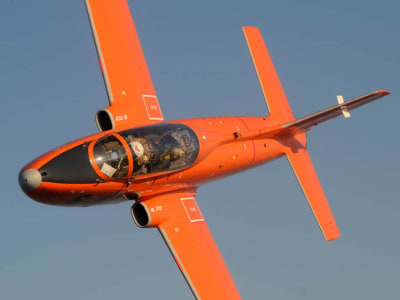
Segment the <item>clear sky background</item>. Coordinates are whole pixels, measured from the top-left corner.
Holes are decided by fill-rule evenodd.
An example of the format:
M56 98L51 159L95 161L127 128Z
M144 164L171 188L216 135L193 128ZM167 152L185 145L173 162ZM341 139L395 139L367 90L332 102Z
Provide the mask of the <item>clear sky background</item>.
M325 241L288 163L285 158L199 188L198 202L235 281L243 299L379 299L400 299L400 189L399 135L400 91L400 6L398 1L293 1L237 0L163 1L136 0L129 3L164 115L168 119L222 115L267 115L267 110L241 29L244 24L258 26L263 34L295 115L300 117L335 104L337 93L348 99L377 89L387 89L393 94L354 111L350 119L338 118L314 128L308 135L308 148L342 234L342 238L329 243ZM192 299L191 293L172 259L157 230L136 228L129 214L131 203L85 208L52 207L34 202L24 195L17 183L18 172L27 162L52 148L71 140L96 132L94 117L96 110L109 106L83 0L60 1L48 0L24 1L0 0L0 61L1 137L0 266L0 299L97 299Z

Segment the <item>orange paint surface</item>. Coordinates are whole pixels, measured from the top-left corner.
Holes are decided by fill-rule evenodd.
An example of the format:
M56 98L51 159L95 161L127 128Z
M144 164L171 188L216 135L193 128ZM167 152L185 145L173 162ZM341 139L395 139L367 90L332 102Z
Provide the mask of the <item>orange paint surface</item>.
M306 131L315 125L341 115L343 106L350 110L390 94L384 90L370 93L297 120L293 116L281 84L259 30L254 27L245 27L244 32L270 113L269 117L214 117L186 119L165 123L126 0L87 0L87 6L98 51L100 63L111 105L106 109L112 117L114 129L79 139L50 151L29 163L20 173L20 184L26 194L34 200L47 204L65 206L89 206L135 200L139 208L135 220L140 227L157 227L193 293L197 299L241 299L239 294L194 197L200 185L259 165L286 155L326 239L331 240L338 238L340 234L306 148ZM178 124L182 130L174 132L180 139L167 131L152 144L139 136L140 130L156 131L168 124ZM61 160L68 154L72 157L87 160L85 170L69 167L69 161ZM115 139L100 152L95 147L106 138ZM190 164L179 164L191 150L196 155ZM129 138L123 136L122 130L149 125L155 125L136 129ZM114 166L105 162L100 168L97 162L107 159L117 162ZM62 179L66 173L78 175L70 181ZM47 165L54 174L38 171ZM193 132L193 141L188 141L188 131ZM58 180L47 180L45 176L52 176ZM86 174L87 179L81 179L78 174ZM53 169L57 162L60 169ZM164 137L164 149L160 146ZM121 176L112 176L121 171Z
M157 96L156 95L150 75L129 9L128 2L119 0L115 1L109 1L87 0L86 2L93 33L97 48L103 74L111 107L118 105L124 105L125 115L130 110L135 112L124 125L133 127L153 123L163 119L160 109L157 114L157 119L149 119L142 98L143 95ZM159 107L157 98L153 98L157 106Z

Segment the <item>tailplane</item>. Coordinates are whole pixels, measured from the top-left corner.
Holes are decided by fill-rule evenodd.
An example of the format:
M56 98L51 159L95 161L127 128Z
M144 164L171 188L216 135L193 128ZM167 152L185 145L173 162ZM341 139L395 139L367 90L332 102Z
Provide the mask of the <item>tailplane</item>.
M383 90L379 90L352 99L345 102L341 102L336 105L296 120L282 125L282 132L289 130L293 132L302 131L307 131L312 127L329 120L339 116L343 114L345 117L349 117L350 115L347 111L354 109L390 94L390 92Z
M338 104L321 111L299 119L294 117L267 49L259 29L255 27L243 27L244 32L251 55L269 111L271 119L275 121L275 126L242 133L238 132L234 134L235 138L243 139L273 138L278 140L282 143L284 151L318 223L327 241L338 238L340 234L328 203L306 148L306 137L305 132L314 126L343 114L346 118L350 116L349 110L353 109L390 94L388 91L383 90L372 92L345 102L342 96L338 96Z
M285 153L288 160L308 202L318 224L324 236L327 241L333 240L340 237L340 233L325 195L307 150L301 141L295 137L289 140Z
M247 26L243 28L244 33L249 49L260 83L265 99L270 115L270 117L278 119L282 121L289 122L295 120L276 71L262 36L258 28Z

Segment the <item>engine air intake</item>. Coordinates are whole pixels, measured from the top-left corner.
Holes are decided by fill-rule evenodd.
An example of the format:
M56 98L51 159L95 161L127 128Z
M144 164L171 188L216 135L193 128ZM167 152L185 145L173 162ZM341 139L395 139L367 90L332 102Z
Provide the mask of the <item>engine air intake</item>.
M99 130L100 132L110 130L115 128L114 121L113 123L113 118L111 114L108 110L104 109L99 111L98 111L96 115L96 123Z

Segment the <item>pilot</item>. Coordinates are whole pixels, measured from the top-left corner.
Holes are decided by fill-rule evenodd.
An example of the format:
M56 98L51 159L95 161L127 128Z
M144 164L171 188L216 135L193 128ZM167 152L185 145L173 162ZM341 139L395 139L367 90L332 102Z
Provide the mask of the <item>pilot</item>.
M172 155L171 160L175 161L176 160L177 160L185 156L185 153L181 148L177 147L172 150Z
M129 143L130 147L131 147L134 158L134 173L145 174L146 174L148 170L147 169L150 159L151 155L150 149L145 139L141 138L133 138Z
M191 148L191 144L190 140L188 136L184 134L182 134L179 140L179 144L181 149L182 149L185 154L189 152Z
M172 168L176 168L176 164L174 162L185 156L185 152L182 148L178 142L176 137L171 134L166 134L161 137L157 144L158 146L158 153L159 153L157 161L157 168L161 171L165 171Z
M175 167L177 167L179 165L183 165L185 164L185 160L182 160L180 159L186 157L186 154L189 150L188 144L188 140L187 136L183 135L179 137L179 145L174 145L176 146L172 149L171 156L171 162L175 161Z

